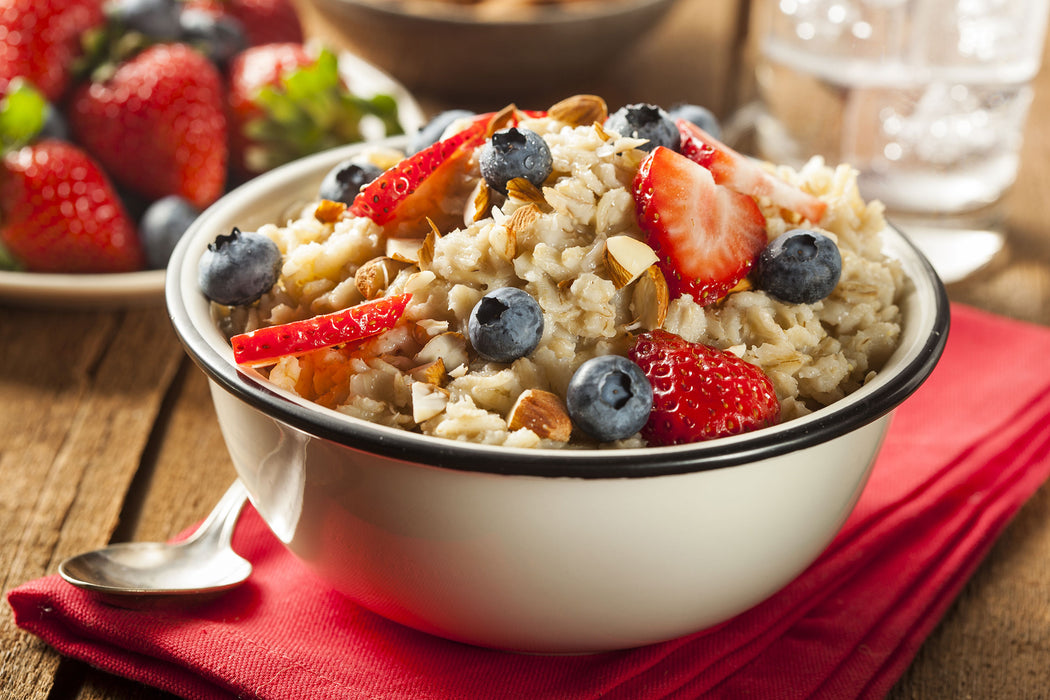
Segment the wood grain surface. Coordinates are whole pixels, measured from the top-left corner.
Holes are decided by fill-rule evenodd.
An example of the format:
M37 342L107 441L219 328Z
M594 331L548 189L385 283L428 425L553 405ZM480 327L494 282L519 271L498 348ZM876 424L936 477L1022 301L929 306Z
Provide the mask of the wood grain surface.
M183 353L162 306L128 310L73 311L26 308L0 300L0 577L3 593L28 580L53 572L64 556L113 541L167 538L203 517L235 476L215 420L204 377ZM895 700L1050 698L1050 487L1044 486L1009 526L888 697ZM753 93L747 61L747 6L732 0L681 0L657 30L592 81L569 88L603 95L611 105L642 101L704 103L724 118ZM1007 315L1050 326L1050 71L1041 72L1026 135L1021 179L1006 201L1008 237L1005 249L985 268L948 290L953 298ZM14 628L9 607L0 609L0 697L33 700L95 700L163 698L169 696L58 656L41 641ZM330 42L345 42L305 0L297 0L310 34ZM452 106L430 96L420 102L429 113ZM562 85L541 103L521 106L542 107L569 94Z

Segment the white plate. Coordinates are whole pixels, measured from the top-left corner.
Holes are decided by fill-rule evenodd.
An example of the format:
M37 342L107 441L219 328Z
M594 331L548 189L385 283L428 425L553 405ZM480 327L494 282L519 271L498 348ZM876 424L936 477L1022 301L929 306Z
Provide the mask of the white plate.
M162 304L164 296L164 270L151 270L129 273L85 274L32 273L0 270L0 304L23 306L77 308L112 308L149 306ZM398 103L400 123L407 134L416 130L424 123L425 116L413 96L399 83L384 72L357 56L343 52L339 58L340 68L351 91L365 97L383 93L392 95ZM361 126L367 138L373 139L383 137L381 124L366 123Z

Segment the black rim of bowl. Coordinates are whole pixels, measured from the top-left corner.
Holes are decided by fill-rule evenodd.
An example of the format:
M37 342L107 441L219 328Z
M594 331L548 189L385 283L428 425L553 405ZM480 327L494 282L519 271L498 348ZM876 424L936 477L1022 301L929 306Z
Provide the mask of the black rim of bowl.
M902 232L899 237L933 292L930 332L893 377L868 391L866 386L838 402L802 418L754 432L694 444L669 447L622 449L550 449L497 447L428 436L369 423L286 396L255 372L242 370L220 354L194 326L184 301L179 272L191 241L209 216L206 210L178 245L167 268L165 291L168 313L177 335L193 361L210 380L245 403L279 421L306 433L358 450L408 462L456 470L525 476L590 478L637 478L704 471L741 465L810 447L840 436L875 421L894 410L926 380L938 362L946 344L950 322L950 308L947 293L929 261ZM257 179L275 176L275 170Z

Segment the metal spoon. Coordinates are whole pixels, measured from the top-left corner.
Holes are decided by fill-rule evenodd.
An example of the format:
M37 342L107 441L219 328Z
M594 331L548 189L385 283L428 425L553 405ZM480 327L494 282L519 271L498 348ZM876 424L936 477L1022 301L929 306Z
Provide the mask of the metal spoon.
M109 595L149 596L197 595L225 590L237 586L248 578L252 570L251 564L233 551L231 544L233 530L248 495L242 481L236 480L199 528L188 539L175 543L141 542L121 543L70 557L60 564L59 573L66 581L78 587Z

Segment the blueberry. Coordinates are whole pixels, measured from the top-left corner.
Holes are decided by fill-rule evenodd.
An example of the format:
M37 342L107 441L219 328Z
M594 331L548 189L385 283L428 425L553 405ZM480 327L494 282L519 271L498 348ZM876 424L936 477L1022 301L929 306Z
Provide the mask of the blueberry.
M351 204L361 188L382 174L382 169L367 161L355 160L351 158L342 161L332 168L325 176L319 188L319 197L331 201Z
M628 358L618 355L604 355L587 360L574 372L567 389L566 404L569 415L575 426L595 439L603 442L627 438L638 432L647 422L653 403L653 391L651 385L642 369Z
M215 302L226 305L243 305L256 301L274 285L278 279L282 260L278 246L269 238L256 232L242 232L234 227L229 235L219 235L206 249L199 262L198 276L199 286L206 297Z
M178 39L180 35L179 15L181 3L176 0L113 0L106 5L107 16L128 31L138 32L158 41L173 41Z
M672 120L684 119L694 124L707 133L717 139L721 139L721 126L716 116L708 108L693 104L678 104L667 111Z
M476 351L486 359L497 362L510 362L527 355L535 349L542 336L544 325L542 310L534 298L522 289L506 287L489 292L475 305L468 319L468 335Z
M68 122L60 110L50 103L48 103L45 108L43 125L35 138L38 140L51 139L55 139L65 141L71 141L71 134Z
M755 267L755 283L758 288L787 303L804 304L814 303L828 296L839 282L842 266L841 255L835 243L828 237L816 231L805 229L794 229L783 234L768 244L758 257Z
M517 127L509 127L496 132L492 136L481 148L478 157L480 171L489 186L498 191L507 194L506 184L511 180L521 176L539 188L552 172L552 155L544 139L537 133L531 130Z
M180 35L182 41L201 50L211 62L220 67L225 67L234 56L247 48L249 44L243 24L235 17L226 14L216 15L205 10L191 7L183 10L179 15Z
M641 103L624 106L609 116L605 123L606 129L628 137L645 139L649 142L639 147L641 150L652 151L658 146L663 146L676 151L680 150L681 137L674 121L666 111L654 105Z
M448 127L457 120L475 116L474 112L462 109L454 109L444 111L434 116L415 133L410 138L407 151L409 155L413 154L422 150L437 142Z
M168 195L150 204L144 212L139 224L139 229L146 255L148 266L152 269L160 269L166 266L172 252L180 239L199 214L200 210L184 198L174 195Z

